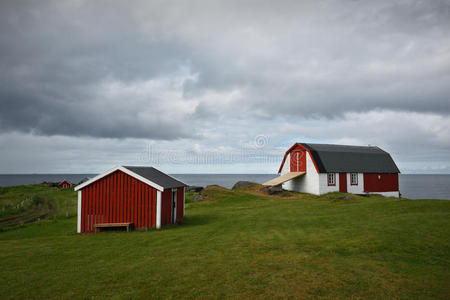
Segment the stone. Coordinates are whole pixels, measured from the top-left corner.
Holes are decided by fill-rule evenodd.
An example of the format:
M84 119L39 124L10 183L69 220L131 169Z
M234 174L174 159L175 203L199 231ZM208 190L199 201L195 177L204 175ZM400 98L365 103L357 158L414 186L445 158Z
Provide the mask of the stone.
M206 199L203 195L199 194L200 195L196 195L194 198L194 202L198 202L206 200Z
M201 186L187 186L186 189L187 192L193 192L198 193L202 192L204 188Z
M258 184L253 182L247 181L239 181L237 182L236 182L232 188L232 190L238 189L242 189L253 185L257 185Z

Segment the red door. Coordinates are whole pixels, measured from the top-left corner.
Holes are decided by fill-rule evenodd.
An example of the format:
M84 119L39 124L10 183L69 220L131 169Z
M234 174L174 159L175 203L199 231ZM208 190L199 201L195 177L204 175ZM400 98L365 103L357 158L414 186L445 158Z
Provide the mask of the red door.
M305 151L292 151L290 154L290 172L306 172L306 158Z
M347 193L347 178L346 173L339 173L339 191L345 193Z

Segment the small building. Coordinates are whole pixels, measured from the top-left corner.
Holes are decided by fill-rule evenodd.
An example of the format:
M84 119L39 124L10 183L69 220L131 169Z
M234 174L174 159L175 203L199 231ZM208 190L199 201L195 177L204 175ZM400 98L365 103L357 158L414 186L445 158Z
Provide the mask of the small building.
M73 186L72 185L69 181L65 180L61 182L60 181L59 186L60 188L69 189Z
M359 194L369 194L373 193L396 197L400 197L398 178L399 170L389 153L375 146L357 146L297 143L286 151L278 172L280 176L265 183L264 186L281 186L286 190L320 195L331 192L341 192Z
M96 232L96 225L105 224L117 224L132 223L133 227L138 229L159 228L163 225L176 223L184 217L185 193L186 184L152 167L124 166L118 166L75 187L75 191L78 191L78 210L77 233Z

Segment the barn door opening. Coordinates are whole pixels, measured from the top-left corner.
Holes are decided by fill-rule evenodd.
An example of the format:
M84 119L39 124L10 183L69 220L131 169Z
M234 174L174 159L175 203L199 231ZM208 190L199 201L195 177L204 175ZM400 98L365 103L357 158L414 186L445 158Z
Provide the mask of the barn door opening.
M345 193L347 193L347 178L346 173L339 173L339 191Z
M177 209L177 192L176 190L172 190L172 223L175 224L177 219L176 213Z
M292 151L290 155L290 172L306 172L306 156L305 151Z

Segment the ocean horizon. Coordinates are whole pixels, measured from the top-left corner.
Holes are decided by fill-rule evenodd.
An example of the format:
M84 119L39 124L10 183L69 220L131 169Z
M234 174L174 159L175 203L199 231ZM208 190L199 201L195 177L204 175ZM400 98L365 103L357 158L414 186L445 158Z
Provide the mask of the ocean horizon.
M399 174L399 184L402 197L412 199L439 199L450 200L450 174ZM249 181L257 183L263 183L277 176L277 174L169 174L189 185L200 186L206 186L216 184L230 189L237 181ZM67 180L75 184L86 178L92 178L98 174L43 174L0 174L0 187L34 184L39 184L43 182L57 182Z

